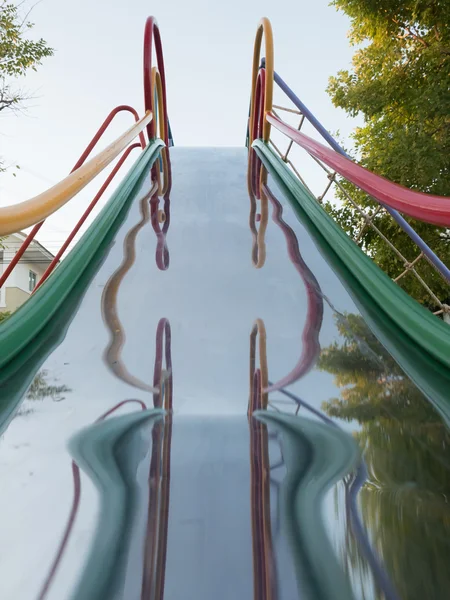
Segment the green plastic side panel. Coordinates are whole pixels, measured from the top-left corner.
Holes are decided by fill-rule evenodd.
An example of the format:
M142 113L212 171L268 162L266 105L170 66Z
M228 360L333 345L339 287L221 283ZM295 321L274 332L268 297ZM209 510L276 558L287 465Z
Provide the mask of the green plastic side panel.
M85 233L76 246L48 279L25 304L18 309L11 317L0 326L0 369L17 356L33 339L46 324L51 320L53 315L70 294L104 238L126 202L132 198L136 190L136 186L141 184L141 176L146 173L158 154L163 142L159 140L155 140L148 145L117 189L110 200Z
M412 299L383 273L346 235L295 177L291 173L285 164L262 142L258 141L253 144L258 154L274 179L283 191L299 219L311 235L317 247L338 276L358 307L372 331L406 373L433 404L450 425L450 371L448 367L449 358L450 330L447 324L440 321ZM421 336L427 338L427 344L421 344L410 312L412 306L414 316L421 328ZM433 344L433 335L437 329L439 334ZM430 324L428 330L423 323ZM396 310L391 310L392 304Z

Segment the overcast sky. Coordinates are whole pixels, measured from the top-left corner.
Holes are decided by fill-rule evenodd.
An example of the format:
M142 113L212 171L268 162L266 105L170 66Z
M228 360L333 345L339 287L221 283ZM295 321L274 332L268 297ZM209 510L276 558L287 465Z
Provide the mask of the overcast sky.
M2 116L0 120L0 154L10 164L20 163L21 169L14 178L11 172L0 176L0 206L20 202L42 191L66 175L109 110L118 104L125 103L135 106L140 113L143 109L142 74L142 44L145 19L152 13L157 17L161 30L167 74L169 115L176 145L240 146L244 143L248 106L252 53L255 29L261 15L271 18L274 32L276 68L329 130L340 130L345 137L355 125L344 113L333 106L325 91L329 75L349 66L353 50L348 42L349 19L328 5L328 0L287 0L279 5L269 0L230 0L223 2L208 0L166 0L160 3L141 0L77 0L42 0L33 10L31 17L36 24L35 32L55 48L55 56L46 60L37 73L30 74L24 83L34 96L26 114ZM54 251L96 190L91 186L59 214L52 217L43 229L40 238ZM130 124L130 116L119 117L107 140L112 139Z

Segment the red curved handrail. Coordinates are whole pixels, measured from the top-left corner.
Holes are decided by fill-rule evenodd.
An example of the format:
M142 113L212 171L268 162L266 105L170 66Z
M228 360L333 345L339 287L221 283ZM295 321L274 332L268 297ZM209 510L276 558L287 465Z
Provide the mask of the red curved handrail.
M326 164L335 171L379 201L413 218L439 226L450 226L450 198L413 191L373 173L364 168L293 128L272 113L267 113L266 118L273 126L303 148L314 157Z
M89 144L72 169L72 172L79 168L83 164L90 154L116 115L120 112L126 111L131 113L134 117L136 122L139 121L139 116L136 110L132 107L128 105L119 105L110 112ZM140 132L139 136L141 147L145 148L146 144L143 132Z
M145 111L151 110L154 115L153 107L154 103L154 91L152 88L152 77L151 79L153 41L154 39L156 53L157 65L160 74L163 99L163 113L165 124L165 139L163 140L167 146L169 145L168 134L168 122L166 86L164 63L160 33L158 24L154 16L149 16L146 21L144 35L143 62L144 93L145 105ZM155 119L153 119L147 126L147 131L149 139L156 138L156 124Z
M63 251L60 250L55 258L45 272L35 289L37 289L49 275L56 265L72 239L83 223L108 186L130 152L138 144L134 144L126 150L117 164L87 209L62 247ZM123 111L130 112L134 117L136 122L139 121L139 116L136 110L130 106L126 105L119 105L110 112L86 148L70 172L73 172L82 166L114 118L118 113ZM1 288L21 258L28 247L34 239L36 235L45 222L44 220L34 226L11 261L11 262L0 278L0 288ZM141 148L145 148L146 142L142 131L139 135Z
M253 239L252 248L252 261L255 268L262 268L265 263L266 254L265 235L268 220L267 199L261 192L261 188L267 179L267 171L262 168L262 164L255 151L249 148L249 161L247 177L247 184L250 201L250 207L249 224ZM263 68L259 70L255 85L255 92L252 112L249 121L249 130L251 139L256 139L261 137L263 133L264 114L266 79L266 70ZM259 213L257 207L257 201L260 201Z
M127 148L123 153L121 157L103 184L96 195L86 209L82 216L74 227L64 243L56 254L52 261L43 274L41 278L36 285L32 293L34 293L44 282L52 272L60 260L62 256L99 200L133 149L141 147L139 143L134 143Z

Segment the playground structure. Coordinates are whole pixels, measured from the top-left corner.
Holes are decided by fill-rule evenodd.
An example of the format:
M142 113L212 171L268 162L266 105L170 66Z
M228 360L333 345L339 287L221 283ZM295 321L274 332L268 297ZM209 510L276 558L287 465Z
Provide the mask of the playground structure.
M342 424L323 413L313 394L323 386L317 364L325 345L340 339L336 325L351 331L351 314L359 313L371 333L400 368L401 377L381 352L358 340L363 355L380 364L385 375L378 380L387 393L400 377L421 393L434 418L445 430L449 416L450 362L449 307L425 282L415 266L425 260L441 279L450 284L450 271L415 232L403 215L441 226L450 227L450 199L409 191L355 164L275 71L272 29L266 18L258 26L254 50L247 150L229 151L170 149L173 144L169 123L162 44L156 19L148 18L144 35L144 117L127 104L113 108L67 177L45 193L18 205L0 208L0 236L33 227L0 281L2 286L45 221L118 157L117 163L51 263L29 301L0 326L0 423L5 445L14 441L15 416L38 376L64 380L68 400L49 405L64 432L46 459L52 476L46 483L50 495L71 496L59 483L65 468L54 458L68 440L72 459L73 494L67 520L55 523L45 555L46 564L24 583L13 579L8 591L16 597L129 598L197 597L312 598L357 598L362 588L381 598L398 599L398 575L384 566L361 515L356 498L369 475L364 457ZM396 282L411 273L439 307L434 315L408 296L357 245L368 226L381 236L405 265ZM350 239L320 205L333 186L341 186L339 176L361 188L380 205L370 213L358 206L363 222L354 242ZM134 148L142 152L107 204L65 260L60 259ZM290 158L295 143L326 171L327 186L317 200ZM385 210L418 246L417 258L409 262L377 228L375 216ZM77 521L83 498L80 469L98 488L100 508L87 544ZM345 525L336 527L334 548L320 510L328 502L326 492L344 488L339 515L345 515ZM88 159L117 112L130 111L136 123L93 158ZM353 566L350 578L335 550L339 543L352 545L368 572ZM49 433L46 415L30 435L36 448ZM36 522L16 543L18 551L43 532ZM274 85L279 86L296 108L273 104ZM46 513L38 486L32 495L35 514ZM330 147L301 132L308 121ZM272 138L274 128L286 136L288 146L283 152ZM299 116L297 129L280 118L281 111ZM150 224L157 242L154 251L143 240ZM293 344L282 311L297 330ZM248 321L243 326L230 308L234 305ZM52 403L52 394L42 385L43 402ZM249 238L248 252L242 257L240 240ZM76 418L57 412L69 405ZM289 292L285 310L280 297L282 290ZM242 227L250 205L249 232ZM184 557L177 548L189 548L193 557ZM32 451L27 451L22 464L31 464ZM27 559L33 561L33 543L29 543ZM83 543L85 561L76 550ZM149 341L156 331L155 352ZM149 274L152 253L156 268ZM447 463L444 452L435 461ZM206 193L210 208L200 199ZM288 281L284 289L277 278Z

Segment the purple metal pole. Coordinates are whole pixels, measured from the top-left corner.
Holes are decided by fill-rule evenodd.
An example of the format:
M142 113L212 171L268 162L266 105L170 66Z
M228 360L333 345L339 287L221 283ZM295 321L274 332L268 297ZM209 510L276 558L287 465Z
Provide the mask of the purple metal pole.
M353 160L338 143L298 97L276 72L274 74L274 80L280 88L313 126L335 151L349 159ZM382 205L397 223L420 249L446 280L450 283L450 270L423 240L398 211L383 204ZM266 66L264 57L261 62L261 67Z

